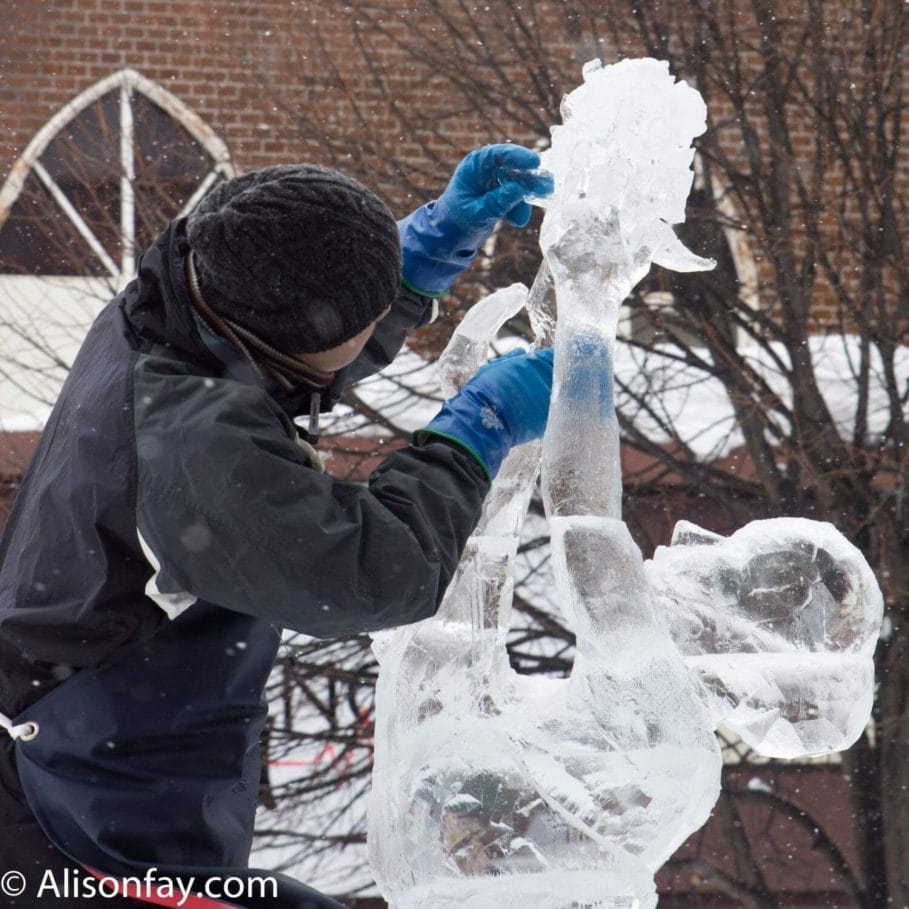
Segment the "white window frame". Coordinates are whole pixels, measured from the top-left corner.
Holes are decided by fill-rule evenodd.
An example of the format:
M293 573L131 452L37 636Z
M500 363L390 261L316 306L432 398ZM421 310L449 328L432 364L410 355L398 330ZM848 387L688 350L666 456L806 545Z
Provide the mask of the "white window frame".
M211 159L211 166L194 193L185 203L178 216L188 213L215 182L235 176L235 169L227 146L205 122L177 97L131 68L124 68L99 81L60 108L37 133L14 165L0 193L0 227L5 223L30 174L34 172L119 287L134 275L136 260L135 235L136 216L133 183L135 179L134 155L135 139L132 99L135 94L141 94L165 112L202 146ZM100 98L113 91L119 91L121 188L120 199L121 254L119 263L114 260L62 189L40 162L41 156L60 131Z

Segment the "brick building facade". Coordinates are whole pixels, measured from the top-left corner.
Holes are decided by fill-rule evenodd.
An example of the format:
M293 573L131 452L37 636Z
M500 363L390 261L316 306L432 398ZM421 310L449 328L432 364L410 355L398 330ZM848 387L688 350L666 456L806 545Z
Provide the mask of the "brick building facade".
M379 23L355 22L356 12L343 5L278 0L202 2L191 0L52 0L42 4L6 0L4 29L0 33L0 109L4 126L0 147L0 188L18 173L21 192L0 196L0 309L12 284L42 272L54 288L71 276L106 282L110 290L128 277L135 259L118 232L126 191L120 182L123 92L130 96L131 133L137 148L135 186L165 185L164 193L147 204L163 217L173 217L212 174L220 175L306 158L347 169L384 192L398 214L437 192L461 152L478 144L506 139L531 143L545 137L548 111L526 111L520 128L510 114L507 136L495 128L495 110L485 113L451 93L441 60L438 69L407 45L416 38L412 19L429 13L399 0L367 4ZM28 221L28 194L46 200L51 190L33 168L38 161L58 187L66 184L68 154L85 154L88 139L104 134L107 145L90 160L96 194L83 198L86 228L109 254L107 262L84 247L88 240L64 218L54 239L25 231L11 237L10 226ZM598 43L567 26L559 3L528 3L540 50L560 58L561 83L544 86L554 99L577 82L581 62L597 55L613 60L622 48L620 23ZM785 906L851 906L821 860L815 861L808 846L797 875L778 874L771 884ZM755 296L765 264L741 233L727 235L737 277ZM663 884L677 895L662 906L740 905L716 895L697 902L691 867L680 876L663 875ZM818 802L845 802L843 787L827 769L793 770ZM35 435L7 437L8 463L0 461L8 502ZM833 812L829 831L851 863L854 849L848 811ZM831 317L831 290L817 298L818 324ZM152 223L135 224L135 248L155 232ZM33 160L26 153L43 130L48 143ZM40 412L40 392L32 392L22 414ZM511 60L505 70L528 72L534 59ZM817 137L806 129L791 152L810 147ZM63 349L75 350L79 327L69 326ZM722 853L723 830L713 826L706 835ZM72 269L61 246L72 252L82 265ZM383 64L382 79L372 77L370 61ZM665 501L657 509L653 521L667 521ZM34 430L34 426L11 420L13 429ZM90 95L99 84L107 87L97 98ZM731 156L745 154L732 143ZM909 165L899 171L909 183Z
M0 143L0 187L13 171L36 136L69 104L119 72L132 71L151 92L151 105L134 112L136 131L149 133L149 159L165 147L166 117L159 116L162 97L171 100L221 147L225 172L305 159L342 167L381 191L399 214L436 193L463 151L487 141L544 142L562 94L578 84L581 64L596 56L608 61L646 52L629 16L584 28L589 6L572 18L564 3L507 1L471 8L469 27L457 19L457 5L432 0L421 7L398 0L333 5L302 2L222 3L166 2L162 0L59 0L35 6L14 0L6 5L6 29L0 37L0 109L4 117L4 135ZM757 308L772 309L775 303L766 252L737 224L747 218L727 188L713 182L739 291ZM707 86L708 98L724 152L733 163L746 166L748 153L736 128L741 112ZM805 187L828 212L818 222L821 232L849 211L842 201L843 173L832 161L819 184ZM793 164L814 154L819 139L817 122L790 115L784 157ZM170 195L187 199L198 184L197 162L171 161L170 169L145 167L147 179L179 184ZM811 302L817 329L842 327L835 288L819 273ZM759 49L764 38L743 13L736 22L741 64L754 67L754 80L763 73ZM859 20L842 30L845 82L831 90L846 91L865 75L858 46L848 44L861 30ZM0 197L0 275L21 269L21 247L2 226L15 193ZM500 92L484 104L482 91L452 76L473 69L514 89L505 106ZM798 33L780 32L782 60L799 60L808 51L798 45ZM795 248L816 242L798 216L808 198L792 198L792 231L804 230ZM841 278L847 284L858 267L842 242L836 256ZM903 151L894 172L902 183L886 190L898 199L909 176L909 156ZM766 133L775 118L765 111L751 110L754 128ZM138 250L151 232L139 230L134 240ZM780 9L803 7L790 0L776 0ZM890 128L870 121L867 130ZM115 117L112 111L85 115ZM159 215L175 214L164 205Z

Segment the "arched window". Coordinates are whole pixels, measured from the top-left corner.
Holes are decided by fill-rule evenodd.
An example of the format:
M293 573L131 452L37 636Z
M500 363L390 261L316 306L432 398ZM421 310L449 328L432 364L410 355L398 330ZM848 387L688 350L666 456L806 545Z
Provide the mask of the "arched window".
M189 209L215 181L234 173L226 146L188 107L164 89L130 69L123 69L100 81L64 106L36 135L14 167L0 194L0 274L105 275L121 281L132 277L136 255L168 221Z
M189 211L213 184L235 173L226 145L178 98L132 69L123 69L105 78L67 103L42 127L14 165L0 193L0 430L16 425L33 429L57 394L73 356L98 309L134 275L137 256L173 218Z

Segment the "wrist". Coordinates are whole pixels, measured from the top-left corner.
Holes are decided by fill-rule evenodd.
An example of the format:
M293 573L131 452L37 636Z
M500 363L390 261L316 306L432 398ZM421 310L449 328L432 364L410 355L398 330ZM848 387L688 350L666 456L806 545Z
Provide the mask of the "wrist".
M491 480L497 473L513 442L510 431L495 405L469 385L444 404L439 412L423 431L444 437L459 444L476 458Z
M402 254L402 269L405 286L425 296L439 296L447 292L454 280L469 267L492 228L467 225L456 218L442 198L422 206L398 223Z
M413 439L415 443L422 444L433 439L443 440L470 454L483 471L490 484L494 478L494 474L485 461L483 455L464 439L436 428L431 425L413 433Z
M405 274L402 274L401 284L407 290L419 296L431 299L435 301L446 294L449 288L439 290L428 290L418 286L410 281ZM436 301L435 306L439 304Z

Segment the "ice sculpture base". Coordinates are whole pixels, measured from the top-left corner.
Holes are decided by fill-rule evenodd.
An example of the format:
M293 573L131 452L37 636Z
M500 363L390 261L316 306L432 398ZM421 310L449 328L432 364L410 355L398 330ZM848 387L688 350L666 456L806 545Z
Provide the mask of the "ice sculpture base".
M423 885L396 895L392 904L393 909L519 909L594 909L654 909L657 905L657 897L649 872L643 869L638 874L641 891L636 894L629 892L629 879L635 875L626 867L619 873L596 871L561 871L469 879L442 879L429 885Z

